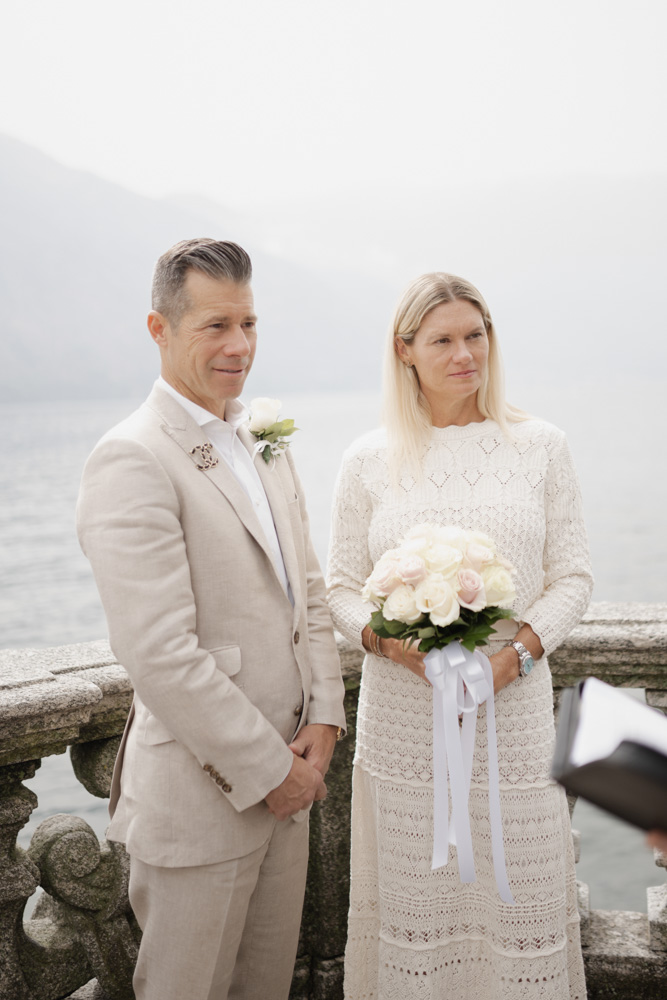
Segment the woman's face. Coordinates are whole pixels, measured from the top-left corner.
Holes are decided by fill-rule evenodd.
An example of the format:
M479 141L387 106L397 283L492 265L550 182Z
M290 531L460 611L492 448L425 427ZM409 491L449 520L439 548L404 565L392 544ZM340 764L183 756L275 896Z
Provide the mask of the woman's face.
M474 401L487 369L489 342L481 312L471 303L462 298L436 306L425 316L411 343L407 344L396 337L396 350L401 360L415 366L421 389L434 412L443 406Z

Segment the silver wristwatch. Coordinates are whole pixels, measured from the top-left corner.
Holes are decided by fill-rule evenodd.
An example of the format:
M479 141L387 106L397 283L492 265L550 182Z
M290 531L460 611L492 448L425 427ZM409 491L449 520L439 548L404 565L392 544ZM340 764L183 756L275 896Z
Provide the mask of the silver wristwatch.
M526 677L533 669L535 665L535 662L532 656L524 645L518 641L513 641L508 644L517 651L519 658L519 672L521 677Z

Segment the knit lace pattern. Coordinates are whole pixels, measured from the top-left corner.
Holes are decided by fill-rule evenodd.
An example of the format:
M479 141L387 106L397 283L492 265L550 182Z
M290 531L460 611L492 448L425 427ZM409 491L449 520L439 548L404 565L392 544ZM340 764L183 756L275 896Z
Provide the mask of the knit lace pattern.
M363 583L382 553L398 544L410 527L424 521L486 531L517 569L514 622L498 622L498 635L485 650L490 655L503 646L523 622L531 623L547 653L529 676L510 684L496 696L495 705L506 865L515 906L504 904L498 896L493 869L489 820L485 705L480 708L469 806L477 877L475 883L461 885L453 847L447 867L431 871L433 815L431 686L395 663L368 655L364 662L359 704L353 790L351 895L345 978L345 1000L498 1000L586 1000L580 945L572 841L565 794L548 778L554 740L552 689L547 655L561 643L586 610L592 584L578 485L566 439L558 429L536 419L513 425L511 441L491 419L463 427L434 428L420 483L406 473L397 485L390 485L384 430L375 431L356 442L345 455L337 487L328 570L330 602L335 625L348 640L361 647L361 633L374 609L359 597Z

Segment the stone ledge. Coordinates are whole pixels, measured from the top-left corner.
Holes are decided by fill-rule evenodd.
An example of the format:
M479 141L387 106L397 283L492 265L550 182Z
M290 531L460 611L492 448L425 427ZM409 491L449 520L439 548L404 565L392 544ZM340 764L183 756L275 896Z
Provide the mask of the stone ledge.
M587 932L587 939L590 943L583 949L589 1000L665 1000L667 975L667 954L650 951L648 923L646 914L636 912L591 910Z
M70 743L116 735L122 731L132 697L132 687L126 671L117 663L106 641L38 649L0 650L0 765L62 753Z

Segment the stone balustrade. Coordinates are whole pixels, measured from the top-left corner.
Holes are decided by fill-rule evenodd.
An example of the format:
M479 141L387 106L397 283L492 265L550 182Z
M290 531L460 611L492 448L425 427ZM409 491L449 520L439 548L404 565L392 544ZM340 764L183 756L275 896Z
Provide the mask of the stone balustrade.
M113 762L132 694L128 677L103 641L59 648L0 651L0 1000L128 1000L132 997L131 976L140 934L127 900L128 859L120 845L100 841L83 819L61 813L40 823L26 852L16 846L17 836L37 804L36 795L21 783L34 775L43 757L70 750L75 777L95 796L107 797ZM337 749L328 778L329 796L314 807L311 824L311 857L299 953L291 992L295 1000L331 1000L342 997L342 957L345 945L348 877L350 783L361 656L341 639L340 648L345 677L349 736ZM585 620L551 659L555 691L593 674L615 685L645 688L648 704L667 710L667 605L592 604ZM667 886L662 883L648 890L647 913L589 910L587 887L580 885L580 906L589 998L658 1000L667 996ZM40 885L43 890L29 920L24 917L26 902ZM656 854L656 864L667 868L667 857ZM594 850L596 845L583 843L583 851Z

